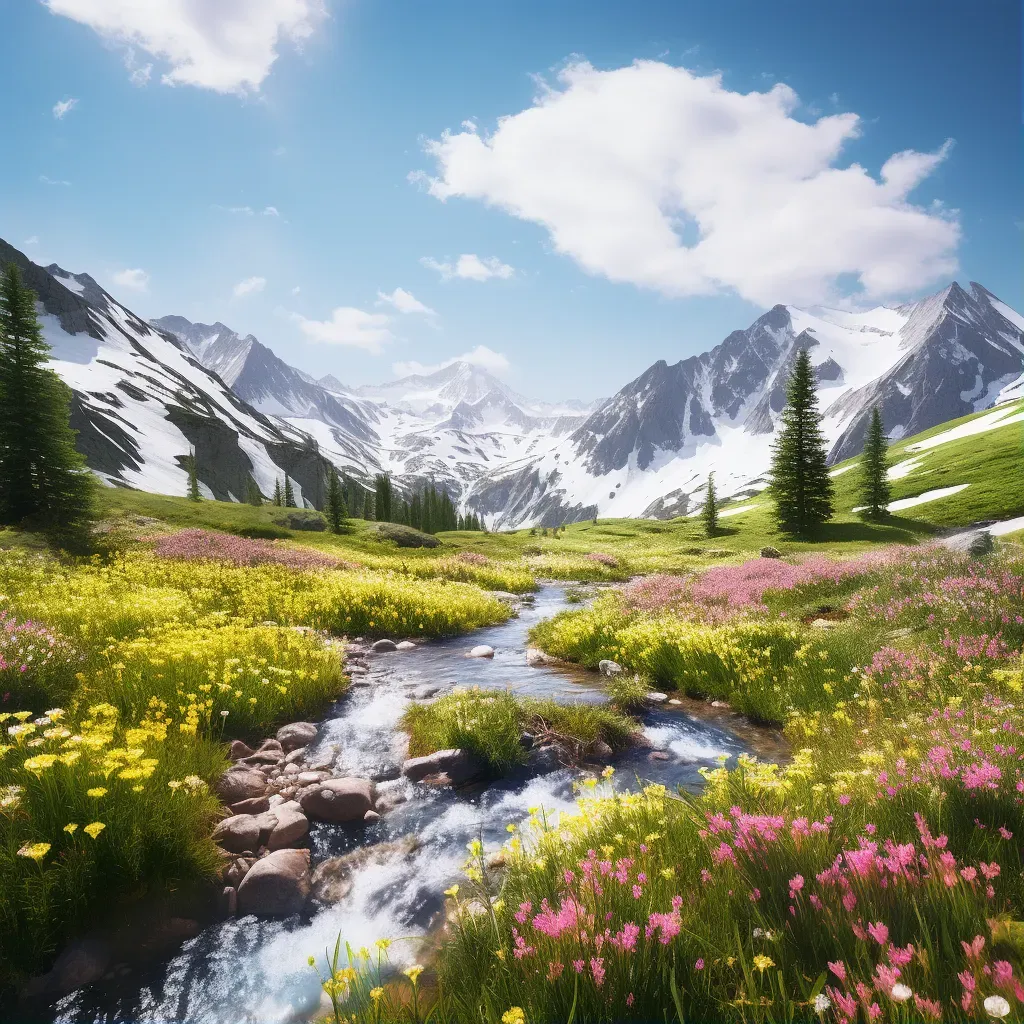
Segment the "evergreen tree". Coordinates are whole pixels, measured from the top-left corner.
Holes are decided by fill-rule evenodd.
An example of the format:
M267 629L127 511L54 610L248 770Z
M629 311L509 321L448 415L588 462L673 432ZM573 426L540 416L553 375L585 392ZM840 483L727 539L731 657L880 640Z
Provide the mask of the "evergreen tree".
M363 504L363 518L368 521L373 521L375 518L375 497L374 493L367 490L364 495Z
M800 351L787 385L787 404L782 414L782 428L772 450L771 485L775 518L780 528L785 532L799 534L808 532L831 517L833 513L833 487L827 466L827 445L821 430L814 376L808 352L804 349Z
M410 505L409 520L409 525L418 530L422 529L423 519L422 513L423 507L423 503L421 495L418 492L413 495Z
M196 459L194 449L191 449L189 454L186 458L186 466L188 478L187 487L187 496L190 501L197 502L202 500L197 473Z
M36 313L36 294L23 284L20 272L14 264L7 264L0 276L0 523L18 524L28 519L38 522L53 543L72 548L83 548L88 544L93 513L93 481L74 445L76 433L70 427L71 391L45 363L49 354Z
M375 489L374 505L375 516L378 521L388 522L392 521L392 502L393 494L390 476L386 473L376 475L374 479Z
M286 473L283 494L283 503L285 507L296 507L296 500L290 478Z
M347 526L348 510L344 492L336 470L332 466L329 477L326 502L326 514L331 530L337 534L345 532Z
M258 485L252 477L249 477L247 484L247 502L251 505L258 507L262 506L264 501L262 493Z
M888 445L879 411L876 405L873 409L862 455L862 462L860 488L861 492L861 503L864 507L863 514L865 518L878 520L887 516L887 507L891 499L891 489L888 479Z
M283 504L283 495L280 480L275 478L275 485L272 503L274 506L281 507Z
M702 513L702 517L706 536L710 538L717 534L718 522L718 504L712 472L708 478L706 498Z

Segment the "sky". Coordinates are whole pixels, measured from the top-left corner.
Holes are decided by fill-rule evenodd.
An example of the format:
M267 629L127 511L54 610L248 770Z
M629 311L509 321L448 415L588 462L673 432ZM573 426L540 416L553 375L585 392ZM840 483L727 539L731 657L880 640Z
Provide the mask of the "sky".
M146 318L175 314L253 334L301 370L355 384L379 382L466 356L528 395L550 401L609 396L660 358L671 363L709 348L777 303L861 308L926 295L953 280L977 280L1018 310L1024 310L1020 5L1006 0L975 5L944 0L821 0L682 2L333 0L9 0L0 11L0 146L0 235L37 262L89 273L129 308Z

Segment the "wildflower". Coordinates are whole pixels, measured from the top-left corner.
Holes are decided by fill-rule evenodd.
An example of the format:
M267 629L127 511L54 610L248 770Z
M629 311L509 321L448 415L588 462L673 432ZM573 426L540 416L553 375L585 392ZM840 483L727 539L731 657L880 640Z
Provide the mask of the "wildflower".
M913 994L912 990L907 986L898 982L892 988L890 993L893 1000L897 1002L904 1002L910 999Z
M459 884L454 884L448 889L444 891L444 895L448 896L453 898L456 897L459 891Z
M96 787L88 790L86 795L92 798L102 798L109 791L103 787Z
M881 922L877 922L868 926L868 932L880 945L884 946L888 939L888 927Z
M106 825L101 822L92 822L84 827L83 831L95 840L101 832L105 829Z
M844 964L841 960L834 962L828 962L827 965L830 971L837 977L840 982L845 982L846 976L846 969Z
M70 835L74 834L74 833L79 827L77 823L70 823L64 826L63 830Z
M986 998L983 1002L984 1009L992 1017L999 1019L1006 1017L1010 1011L1010 1006L1008 1002L1003 996L993 995Z
M418 979L424 968L420 965L414 964L402 971L414 986L417 984Z
M383 995L384 991L382 987L378 986L370 990L369 994L372 1000L375 1002L379 1001Z
M813 1008L816 1013L821 1014L825 1013L832 1005L827 995L820 993L814 997L812 1005Z
M764 971L776 965L770 957L762 954L754 955L753 962L754 966L763 974Z
M307 957L307 962L310 967L315 967L316 963L316 958L312 955Z
M518 1006L513 1006L503 1014L501 1020L503 1024L525 1024L525 1014L522 1008Z
M694 969L697 971L703 970L705 966L705 962L703 958L698 958L694 965Z
M38 863L43 860L51 848L51 844L43 842L36 842L38 843L25 844L17 851L17 855L23 857L34 860Z

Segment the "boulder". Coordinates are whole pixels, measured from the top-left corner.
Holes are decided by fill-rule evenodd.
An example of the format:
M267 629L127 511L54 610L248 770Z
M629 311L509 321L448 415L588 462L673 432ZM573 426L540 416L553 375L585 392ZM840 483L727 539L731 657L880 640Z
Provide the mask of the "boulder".
M950 551L975 557L986 555L994 549L994 543L992 535L986 528L966 531L944 539L940 543Z
M649 753L648 758L651 761L666 761L670 760L670 755L668 752L660 750L656 750Z
M430 776L445 773L455 785L459 785L481 773L483 766L469 753L461 749L446 749L424 756L407 759L403 765L402 774L414 782L421 781Z
M781 551L775 547L770 545L768 545L761 548L760 553L761 558L780 559L782 556Z
M590 744L587 750L588 757L602 762L606 762L614 756L614 752L611 746L601 739L597 739Z
M310 509L292 509L287 514L279 516L272 521L277 525L292 530L321 532L326 530L327 526L326 520L320 513Z
M110 944L104 939L96 936L82 938L74 941L64 949L55 962L49 976L61 993L72 991L100 980L110 967L113 959L113 954Z
M376 803L376 809L379 814L383 814L408 801L408 795L403 791L399 789L390 789L378 797Z
M265 765L270 766L279 764L283 759L283 752L279 749L271 749L265 750L262 749L242 759L240 763L257 767Z
M270 797L266 796L261 796L240 801L231 805L230 809L234 815L256 815L270 809Z
M281 916L298 912L302 907L310 891L309 850L281 849L272 852L256 862L246 874L237 891L237 905L239 913L273 916Z
M315 784L323 781L330 777L326 772L300 771L295 777L294 781L299 786L306 786Z
M414 642L407 640L403 640L396 645L396 649L399 651L406 651L415 649L417 646Z
M645 695L645 699L650 703L659 704L667 701L667 694L655 691L651 691Z
M261 829L260 816L254 816L246 814L239 814L227 818L218 823L212 834L213 841L226 850L236 853L240 853L257 849L259 845Z
M414 835L408 835L398 840L361 847L347 854L325 860L314 869L312 876L312 894L314 898L325 903L336 903L345 897L352 889L352 875L359 869L370 864L382 864L400 857L408 860L419 847L419 841Z
M490 596L515 609L519 607L522 603L521 599L518 595L508 592L494 590L488 592Z
M235 740L230 744L229 755L230 760L237 761L250 756L255 752L246 744L240 740Z
M272 751L283 754L284 750L281 741L276 738L266 738L261 744L257 751L260 752Z
M601 674L607 677L612 677L620 675L623 671L622 667L617 663L608 659L602 659L599 663L598 668Z
M281 727L276 733L276 737L284 752L287 753L299 748L306 746L316 738L318 728L315 724L307 722L296 722Z
M366 811L373 809L374 787L368 779L347 777L338 779L330 779L317 785L306 788L299 796L299 802L303 811L311 818L328 822L339 823L363 820Z
M414 689L410 695L411 699L416 700L426 700L436 695L443 688L439 685L431 684L425 684Z
M531 772L539 774L546 774L558 770L562 767L561 750L556 744L550 743L537 746L530 750L527 756L526 767Z
M301 764L305 759L307 749L306 745L292 750L285 756L284 761L285 764Z
M243 766L237 766L229 769L222 774L214 786L215 791L222 801L230 805L245 800L265 795L267 787L267 781L264 775L253 767Z
M267 846L271 851L292 846L307 836L309 829L309 823L298 802L290 801L275 808L271 813L276 819L267 839Z
M467 657L476 658L493 658L495 653L493 647L486 645L477 645L468 652Z
M397 651L398 647L394 641L385 638L377 641L371 645L371 650L376 653L385 653Z

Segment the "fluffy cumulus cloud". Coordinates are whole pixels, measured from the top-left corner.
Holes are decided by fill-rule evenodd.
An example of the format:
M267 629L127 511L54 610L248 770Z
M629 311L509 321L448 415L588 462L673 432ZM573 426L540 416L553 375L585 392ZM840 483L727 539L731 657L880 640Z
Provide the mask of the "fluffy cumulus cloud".
M237 283L232 290L235 297L243 297L263 291L267 282L265 278L260 276L252 276Z
M59 101L53 106L52 111L53 117L58 120L61 120L76 107L79 102L77 98L67 98L69 99Z
M333 310L330 319L323 321L311 320L298 313L292 313L291 317L306 338L314 342L346 346L362 349L375 354L380 352L384 344L394 339L390 327L390 317L385 314L367 312L354 307L338 307Z
M731 290L756 303L837 301L854 292L871 300L908 293L954 273L960 230L955 214L934 203L927 207L910 202L909 194L949 155L949 142L932 153L900 152L887 159L878 178L860 164L841 165L843 146L860 135L861 121L855 113L838 113L805 122L795 117L800 102L792 89L781 83L764 92L739 93L725 89L720 75L701 76L660 62L643 61L605 72L584 62L567 65L554 85L543 85L532 107L502 118L489 136L471 127L427 142L427 152L437 161L433 176L418 175L437 199L464 197L479 200L546 228L556 249L574 259L587 272L679 297Z
M269 73L283 41L299 44L313 33L327 11L323 0L134 0L42 0L50 11L89 26L105 39L128 46L126 61L133 83L141 85L148 81L153 66L139 62L135 51L142 51L169 66L161 80L170 85L187 84L224 93L257 90Z
M515 269L494 257L479 258L476 254L462 254L454 262L437 260L431 257L423 257L420 261L422 265L438 272L445 281L455 278L482 282L493 278L508 279L515 275Z
M458 362L470 363L498 375L503 374L509 370L510 364L505 355L494 351L481 344L471 351L432 365L427 365L415 361L397 362L392 365L393 372L400 377L412 375L428 375Z
M406 290L399 287L389 294L378 290L378 302L392 306L398 312L404 314L420 314L428 316L436 316L435 311L427 306Z
M150 276L144 269L135 268L121 270L114 273L112 279L115 287L144 293L148 288Z

